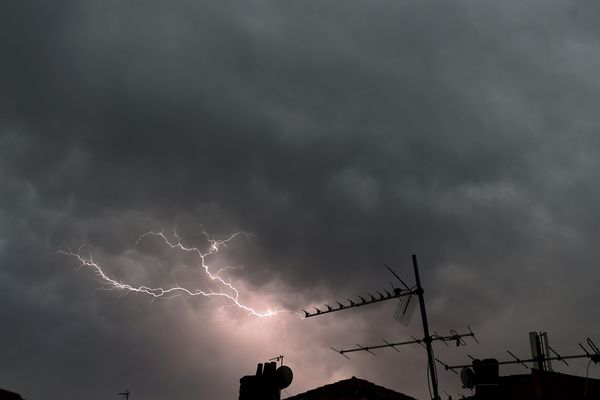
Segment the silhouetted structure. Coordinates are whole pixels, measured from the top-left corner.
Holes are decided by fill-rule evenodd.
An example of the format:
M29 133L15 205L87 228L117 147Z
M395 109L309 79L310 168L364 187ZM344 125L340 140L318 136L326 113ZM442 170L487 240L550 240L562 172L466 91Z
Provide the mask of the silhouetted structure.
M337 302L338 307L332 307L325 303L326 310L315 307L315 312L310 312L303 310L305 318L336 312L396 298L401 299L395 314L394 318L406 326L410 321L415 305L415 295L418 300L421 316L423 332L423 337L420 339L413 337L414 340L391 343L385 340L383 344L368 346L364 346L357 344L357 348L339 350L331 347L335 351L344 357L349 358L346 353L365 351L375 355L373 349L390 348L399 351L396 347L411 344L421 344L427 351L429 379L431 383L432 400L440 400L438 389L438 383L437 372L435 363L437 362L453 372L458 373L455 369L449 366L434 356L432 344L435 341L455 341L458 346L467 344L462 338L471 337L477 341L473 332L469 327L469 332L460 334L453 330L449 336L443 336L436 333L430 334L424 297L424 290L421 284L417 258L413 253L412 259L415 281L415 286L409 287L387 264L386 267L401 283L404 289L393 287L393 294L385 290L386 295L378 291L378 296L368 293L369 299L360 296L361 302L355 302L348 298L349 305Z
M17 393L1 389L0 390L0 400L23 400L23 398Z
M447 368L462 368L460 376L464 387L474 389L475 395L468 398L474 400L583 400L600 399L600 380L554 372L551 361L558 361L568 365L567 360L582 359L588 359L588 374L591 363L600 363L600 350L590 338L586 339L589 348L579 344L584 353L566 356L562 356L548 344L548 336L546 332L529 332L532 357L528 359L521 359L508 351L514 360L500 361L491 358L482 360L474 359L471 365L453 366ZM499 365L509 365L517 364L531 370L530 374L499 376Z
M280 400L281 389L288 387L291 383L293 379L293 374L290 368L282 365L280 368L276 368L276 362L268 362L263 365L259 363L257 366L256 374L245 376L240 379L240 387L239 400Z
M585 400L600 399L600 380L554 372L532 369L530 374L499 376L487 383L482 383L475 386L475 394L467 399L474 400L503 400L507 399L514 400Z
M373 400L415 400L414 398L374 384L365 380L354 377L317 388L295 396L289 397L284 400L362 400L366 399Z

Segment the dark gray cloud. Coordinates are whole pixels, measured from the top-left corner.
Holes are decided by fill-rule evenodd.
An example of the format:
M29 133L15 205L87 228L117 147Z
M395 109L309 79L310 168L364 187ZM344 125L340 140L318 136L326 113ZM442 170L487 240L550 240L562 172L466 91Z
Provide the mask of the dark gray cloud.
M190 288L207 284L195 273L194 260L167 251L158 241L135 244L139 235L152 229L178 227L188 245L201 245L200 224L220 238L238 229L250 232L210 262L245 266L228 274L243 289L243 300L256 307L276 306L291 309L381 287L390 279L381 265L389 262L409 278L411 252L420 255L433 324L440 331L472 324L485 342L470 353L501 356L506 346L525 351L528 330L548 330L557 347L573 350L575 341L597 333L597 273L600 170L598 70L599 63L598 8L593 2L475 2L220 1L178 2L17 2L3 5L0 20L0 306L4 321L0 343L0 386L23 392L29 398L105 398L128 386L142 398L235 398L239 376L252 372L254 363L284 351L297 372L293 393L354 374L425 399L425 372L420 349L347 362L328 353L328 347L406 337L419 332L417 322L404 333L390 318L392 307L304 322L289 313L267 321L227 312L230 320L214 322L222 302L197 298L154 301L145 297L95 290L102 286L88 270L73 271L75 263L55 251L83 245L118 279L146 285L173 284L172 276ZM442 356L462 362L465 354L441 349ZM458 381L452 376L442 378L449 391L457 391Z

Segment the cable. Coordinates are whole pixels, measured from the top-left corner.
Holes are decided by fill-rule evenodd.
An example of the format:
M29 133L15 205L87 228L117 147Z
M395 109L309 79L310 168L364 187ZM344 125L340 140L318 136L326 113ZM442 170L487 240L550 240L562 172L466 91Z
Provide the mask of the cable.
M429 370L430 372L430 365L429 360L428 358L427 367L427 381L430 398L434 399L433 398L432 390L430 380L430 375Z
M584 392L583 399L585 400L587 396L587 392L589 377L589 370L592 360L590 357L586 370L586 379L584 388Z
M433 383L434 377L435 379L436 385L438 388L439 391L439 383L437 371L437 366L435 356L433 356L434 360L433 361L433 372L435 376L433 377L432 376L432 385ZM439 392L438 395L439 397Z
M439 383L437 371L437 365L435 361L436 361L435 356L434 357L433 365L433 369L434 371L436 384L439 386Z

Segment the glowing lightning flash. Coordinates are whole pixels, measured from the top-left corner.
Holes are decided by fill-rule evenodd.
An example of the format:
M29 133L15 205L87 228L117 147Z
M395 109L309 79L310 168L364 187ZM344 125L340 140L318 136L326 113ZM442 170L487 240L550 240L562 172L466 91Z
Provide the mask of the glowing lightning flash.
M196 247L187 247L182 244L180 237L174 229L173 236L176 241L172 241L162 232L151 231L139 236L136 245L147 236L154 236L160 238L168 247L186 252L195 253L200 257L201 266L208 277L219 285L221 291L204 291L199 289L191 290L178 285L170 288L139 286L135 286L115 280L107 275L99 264L94 261L91 255L87 258L81 255L80 251L76 252L70 250L58 252L75 258L80 262L80 266L91 268L109 290L114 289L143 294L158 298L181 294L191 296L218 297L222 298L229 302L228 306L236 307L247 312L249 316L255 316L260 318L274 316L282 310L268 310L264 312L259 312L252 308L241 303L239 299L239 292L230 281L223 279L220 275L223 271L237 267L223 267L213 274L206 262L206 258L216 253L229 242L245 232L238 232L223 240L212 239L204 230L203 234L210 245L207 251L203 251Z

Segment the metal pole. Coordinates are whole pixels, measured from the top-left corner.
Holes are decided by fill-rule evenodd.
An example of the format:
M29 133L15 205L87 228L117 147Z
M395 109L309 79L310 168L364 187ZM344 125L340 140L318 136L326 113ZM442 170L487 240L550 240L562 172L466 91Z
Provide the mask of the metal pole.
M428 365L430 373L433 393L433 400L439 400L437 376L435 370L435 360L432 347L432 339L429 333L428 323L427 319L425 303L423 295L424 291L421 285L416 254L415 256L413 253L412 258L417 288L416 290L419 300L424 336L424 340L426 347L428 358Z

